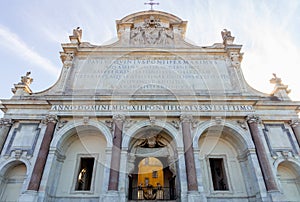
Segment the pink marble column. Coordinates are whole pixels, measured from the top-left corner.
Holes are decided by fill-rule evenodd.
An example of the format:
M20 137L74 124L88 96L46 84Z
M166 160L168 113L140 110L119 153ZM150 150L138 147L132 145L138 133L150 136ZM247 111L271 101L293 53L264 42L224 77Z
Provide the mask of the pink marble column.
M30 181L28 186L28 190L38 191L42 177L44 169L46 163L49 150L51 141L52 141L53 136L57 118L53 115L48 115L44 121L47 125L45 133L41 144L37 158L33 169Z
M113 143L111 161L110 168L110 172L109 181L108 190L111 190L118 191L119 179L120 162L121 154L122 137L123 129L123 123L125 119L126 118L122 115L117 115L113 117L114 125L114 130Z
M0 153L1 153L5 143L8 135L10 131L11 127L13 123L14 122L10 119L2 119L4 118L0 119Z
M258 125L260 121L259 117L254 115L250 115L246 117L247 122L249 126L252 138L256 148L256 151L261 168L267 191L279 191L275 178L273 174L271 165L268 159L268 155L263 143L262 135L260 132Z
M183 115L180 117L182 126L182 131L184 147L184 153L185 159L186 171L188 187L188 191L198 191L198 187L196 170L194 156L192 141L191 132L191 123L192 117L188 115Z
M297 140L299 147L300 145L300 120L298 119L293 119L295 120L291 120L289 123L292 128L293 131Z

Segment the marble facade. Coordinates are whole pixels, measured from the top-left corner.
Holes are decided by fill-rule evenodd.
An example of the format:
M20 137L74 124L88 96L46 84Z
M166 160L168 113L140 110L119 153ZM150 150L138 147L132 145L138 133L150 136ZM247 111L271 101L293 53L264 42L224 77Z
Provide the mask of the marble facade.
M69 42L62 44L61 60L63 64L61 74L57 82L50 88L44 91L35 93L29 88L32 81L29 71L14 87L12 99L2 100L0 107L5 116L0 120L0 201L21 201L138 201L138 199L162 199L170 201L297 201L300 197L300 127L298 114L300 110L300 102L293 101L288 97L289 90L276 75L271 80L275 90L270 94L261 93L250 87L245 80L241 68L242 56L241 45L235 44L231 31L225 30L221 31L222 42L205 47L192 45L184 40L187 22L171 14L159 11L151 10L131 14L116 22L119 41L105 46L93 45L82 40L82 32L80 28L74 29ZM143 185L138 184L139 166L149 158L153 158L163 167L162 188L158 185L149 185L146 178ZM89 180L85 182L82 177L87 171L91 170ZM77 184L81 180L89 186ZM90 162L88 166L83 165L85 161ZM154 179L156 172L151 171Z

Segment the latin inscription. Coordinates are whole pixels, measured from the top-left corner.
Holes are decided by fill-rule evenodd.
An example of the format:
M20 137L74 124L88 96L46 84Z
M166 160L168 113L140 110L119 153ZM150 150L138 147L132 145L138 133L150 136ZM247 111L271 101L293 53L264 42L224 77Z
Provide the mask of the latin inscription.
M112 105L105 104L101 105L53 105L51 108L52 111L94 111L99 112L122 111L140 112L151 111L170 111L168 112L177 111L193 112L202 111L254 111L253 106L249 105L174 105L119 105Z
M228 71L224 60L192 60L172 59L168 60L162 59L121 59L117 60L101 59L91 59L87 60L76 60L76 70L74 74L74 78L73 87L79 89L111 89L126 90L149 89L188 90L227 90L232 88Z

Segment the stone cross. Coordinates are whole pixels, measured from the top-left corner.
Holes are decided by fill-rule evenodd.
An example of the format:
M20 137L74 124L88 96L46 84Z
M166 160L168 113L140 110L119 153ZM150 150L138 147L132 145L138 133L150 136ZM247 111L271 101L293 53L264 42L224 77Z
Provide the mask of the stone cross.
M151 2L145 3L143 4L146 5L150 5L151 6L151 10L153 10L153 5L159 5L159 3L152 2L155 0L148 0Z

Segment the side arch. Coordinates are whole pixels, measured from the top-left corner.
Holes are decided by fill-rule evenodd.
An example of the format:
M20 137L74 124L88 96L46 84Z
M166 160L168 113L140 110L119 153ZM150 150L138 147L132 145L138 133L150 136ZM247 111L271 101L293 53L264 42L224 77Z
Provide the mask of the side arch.
M1 165L0 168L0 174L1 176L7 172L7 170L11 167L16 165L21 164L23 163L26 167L26 174L28 177L29 173L29 169L31 165L30 162L21 158L22 159L11 159L7 161L6 162L6 163Z
M300 195L300 168L299 163L295 161L292 159L288 159L284 160L282 159L276 162L277 179L279 184L280 190L282 193L285 199L285 201L299 201Z
M138 131L144 127L150 126L154 126L162 128L174 139L177 147L183 147L183 143L181 135L176 128L174 128L171 124L158 120L155 121L155 124L150 123L150 121L146 120L148 121L141 121L136 124L135 124L127 130L125 131L125 135L123 138L122 144L122 148L128 148L131 140L136 134Z
M56 133L53 139L51 144L51 148L59 148L59 144L60 145L73 134L72 131L73 130L80 127L84 127L91 126L98 129L104 136L107 142L107 147L112 147L112 137L110 129L102 123L98 121L91 120L87 123L83 123L85 122L82 120L76 120L66 124L63 128Z
M245 144L248 149L255 149L255 147L250 135L248 131L243 129L240 127L231 122L225 122L221 125L219 125L214 121L206 121L198 126L195 133L194 132L193 141L193 148L195 149L199 149L199 147L198 142L201 136L205 131L211 127L218 126L226 127L227 130L233 130L237 138L244 144Z
M28 175L28 170L29 170L25 163L21 160L11 160L2 167L0 173L0 200L3 201L18 201L20 195L25 188L24 182L25 182Z
M297 161L291 158L285 158L281 156L282 157L280 157L274 161L273 165L274 165L275 170L277 170L279 165L282 163L287 162L289 162L295 164L297 167L298 165L299 171L299 176L300 174L300 163Z

